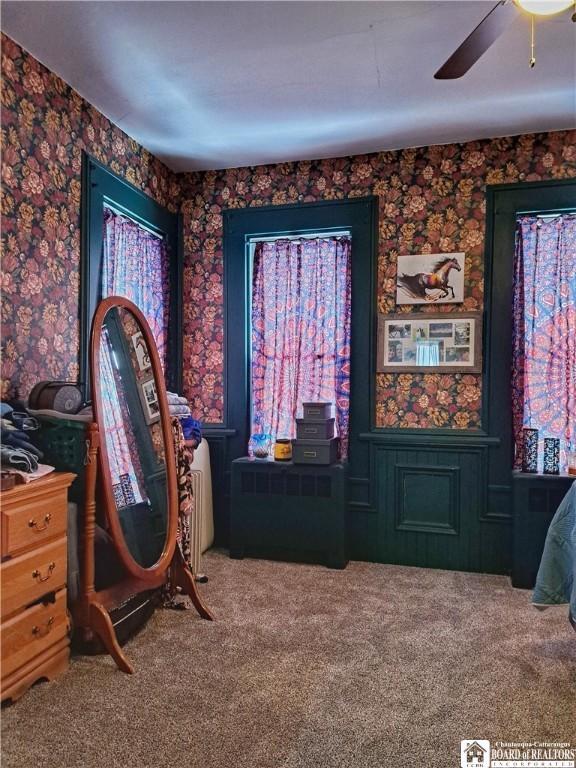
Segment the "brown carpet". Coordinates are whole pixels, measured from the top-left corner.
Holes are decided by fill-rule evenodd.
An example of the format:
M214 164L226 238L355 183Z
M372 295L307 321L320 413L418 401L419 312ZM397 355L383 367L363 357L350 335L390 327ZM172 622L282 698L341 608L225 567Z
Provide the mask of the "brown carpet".
M3 768L90 768L94 767L159 768L446 768L460 764L460 739L570 741L576 746L576 637L562 608L539 613L529 605L529 592L511 589L508 578L352 562L344 572L321 567L253 560L233 561L222 553L209 553L204 563L211 583L200 588L218 618L214 624L200 620L194 612L159 611L126 649L138 672L131 677L118 672L108 657L77 657L61 681L37 686L3 712Z

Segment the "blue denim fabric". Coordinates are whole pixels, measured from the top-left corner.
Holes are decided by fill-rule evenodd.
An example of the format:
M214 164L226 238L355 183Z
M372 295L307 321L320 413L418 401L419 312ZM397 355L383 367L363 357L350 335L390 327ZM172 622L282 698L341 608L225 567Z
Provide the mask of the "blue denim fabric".
M201 423L190 416L184 417L185 418L180 417L180 422L182 427L184 438L187 440L194 440L198 446L202 439Z
M532 598L533 603L539 605L556 605L569 604L571 621L576 620L576 481L567 493L556 512L548 530L543 553Z

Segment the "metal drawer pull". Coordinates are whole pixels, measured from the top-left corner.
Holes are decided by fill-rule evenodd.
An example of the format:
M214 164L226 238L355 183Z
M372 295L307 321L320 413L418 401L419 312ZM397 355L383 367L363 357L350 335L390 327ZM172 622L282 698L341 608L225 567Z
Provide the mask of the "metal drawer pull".
M44 637L50 633L52 629L55 619L54 617L50 617L44 626L45 627L39 627L34 625L32 629L32 633L36 638L40 637Z
M28 525L28 526L37 532L41 532L46 530L50 522L51 518L51 514L47 513L44 518L44 524L40 526L35 519L30 519Z
M55 562L51 562L48 567L48 570L46 576L42 576L39 569L35 569L31 576L39 582L44 582L48 580L51 576L56 566Z
M304 456L312 458L317 456L317 452L315 451L304 451Z

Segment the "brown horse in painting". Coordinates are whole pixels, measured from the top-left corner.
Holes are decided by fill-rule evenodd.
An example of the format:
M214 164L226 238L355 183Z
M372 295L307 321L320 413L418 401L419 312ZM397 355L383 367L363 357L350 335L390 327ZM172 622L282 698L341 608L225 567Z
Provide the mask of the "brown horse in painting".
M461 271L461 267L457 259L452 257L448 257L439 261L435 264L431 273L418 273L414 275L408 275L404 274L398 277L397 284L415 298L425 299L427 301L437 301L446 297L451 291L453 300L455 298L454 289L449 283L449 276L452 269ZM437 295L428 295L427 290L438 290L441 292Z

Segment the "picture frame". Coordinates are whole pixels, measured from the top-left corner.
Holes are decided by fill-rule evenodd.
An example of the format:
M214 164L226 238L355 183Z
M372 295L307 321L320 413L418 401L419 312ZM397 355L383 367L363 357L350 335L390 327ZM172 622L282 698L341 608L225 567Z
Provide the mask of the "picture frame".
M139 383L139 392L146 424L150 425L160 420L160 409L154 376L144 380Z
M396 305L406 305L456 304L464 302L464 286L465 252L447 253L404 255L398 256L396 287Z
M378 320L377 371L384 373L416 373L429 372L454 373L459 372L478 373L482 371L482 312L451 313L380 314Z
M131 338L132 343L138 363L139 371L146 371L151 369L152 365L148 349L141 331L137 331Z

